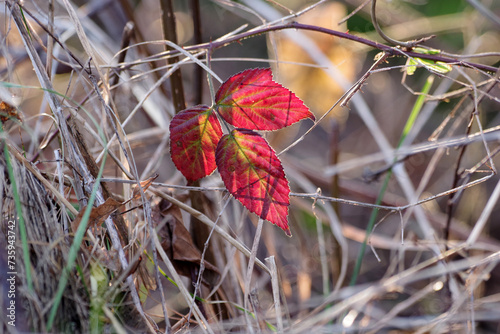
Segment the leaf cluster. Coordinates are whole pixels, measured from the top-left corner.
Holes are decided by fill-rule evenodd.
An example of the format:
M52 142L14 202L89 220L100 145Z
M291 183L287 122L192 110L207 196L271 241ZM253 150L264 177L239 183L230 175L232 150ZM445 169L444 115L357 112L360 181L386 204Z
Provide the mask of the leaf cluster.
M227 79L220 87L215 96L215 104L211 107L204 105L195 106L179 112L172 120L170 124L171 157L175 165L189 181L194 181L211 174L217 168L227 190L249 210L283 229L287 235L292 236L287 221L290 189L281 162L266 140L254 130L267 131L279 130L306 118L315 119L314 115L294 93L273 80L271 69L256 68L243 71ZM225 122L236 128L224 135L217 115Z

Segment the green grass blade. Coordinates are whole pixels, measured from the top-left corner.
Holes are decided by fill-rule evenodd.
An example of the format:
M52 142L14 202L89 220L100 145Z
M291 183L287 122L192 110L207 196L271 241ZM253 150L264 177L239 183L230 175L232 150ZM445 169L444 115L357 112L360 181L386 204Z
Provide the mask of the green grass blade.
M413 107L409 117L403 130L403 132L397 146L399 148L405 139L412 128L415 122L417 117L421 110L424 104L426 96L429 92L434 80L434 76L432 75L427 78L421 93L418 97Z
M159 271L161 275L162 275L171 283L176 287L178 288L178 286L176 282L171 278L158 266ZM152 258L147 252L148 251L144 250L144 254L147 256L149 261L154 264L154 262ZM201 302L208 302L202 298L198 296L196 296L195 299ZM191 298L193 295L191 292L190 294Z
M100 181L104 169L104 165L106 161L106 155L104 155L99 171L98 175L95 181L91 195L79 226L75 234L73 242L69 251L67 262L66 266L63 269L54 301L54 302L50 311L49 318L47 324L47 330L51 331L53 323L67 283L69 274L73 268L86 230L91 211L94 203L97 191L100 185Z
M414 105L404 128L397 146L399 148L414 125L416 119L424 104L426 96L429 92L435 77L431 75L427 79L421 93L418 97ZM350 282L350 286L355 285L357 278L358 278L367 244L369 238L373 230L379 209L377 208L372 210L369 222L366 229L365 237L358 255ZM380 206L392 174L392 167L387 173L375 204ZM396 162L395 158L394 162Z
M27 31L30 38L32 38L31 30L30 29L30 25L28 23L24 14L23 8L21 6L19 7L22 17L22 19Z

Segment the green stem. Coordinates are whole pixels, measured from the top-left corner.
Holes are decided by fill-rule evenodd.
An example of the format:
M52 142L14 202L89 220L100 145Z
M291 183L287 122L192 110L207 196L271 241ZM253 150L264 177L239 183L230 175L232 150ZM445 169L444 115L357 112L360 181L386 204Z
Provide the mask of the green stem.
M93 189L83 216L74 237L74 239L68 254L67 264L63 269L54 301L54 303L51 308L47 325L47 331L51 331L57 311L67 284L69 274L73 269L84 235L87 230L87 226L95 198L100 185L100 180L102 176L107 155L104 155L101 164L98 175L94 183Z
M418 97L414 105L410 115L407 121L397 146L399 148L413 126L419 113L423 106L426 97L429 92L435 77L431 75L427 79L421 93ZM349 285L352 286L356 283L360 271L368 240L373 230L379 209L375 207L372 211L368 225L366 229L366 234L356 261L351 280ZM382 201L393 172L392 166L388 171L384 180L382 187L376 200L376 205L380 205ZM393 161L393 165L397 160L396 156Z

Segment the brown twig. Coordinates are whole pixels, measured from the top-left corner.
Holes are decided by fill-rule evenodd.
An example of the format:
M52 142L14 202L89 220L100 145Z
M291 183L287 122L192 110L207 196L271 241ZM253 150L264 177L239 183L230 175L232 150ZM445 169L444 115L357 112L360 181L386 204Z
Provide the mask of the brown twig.
M461 56L455 57L448 53L444 52L440 54L425 54L414 52L410 50L405 51L395 47L390 46L355 35L326 28L294 22L279 24L269 26L265 26L249 30L249 31L234 35L225 39L194 45L183 47L187 51L193 51L201 49L214 50L245 39L274 31L293 29L313 31L334 36L366 45L378 50L387 52L391 56L400 56L400 55L419 58L434 61L438 61L459 66L471 68L492 73L496 72L498 68L488 65L461 60ZM65 45L58 41L52 33L35 17L29 11L22 7L25 12L29 15L83 68L82 63L71 52ZM165 56L174 55L178 55L178 51L170 50L163 55Z
M133 33L134 35L135 27L133 21L128 21L123 29L122 38L120 48L120 50L124 50L123 51L119 53L117 61L118 64L124 62ZM113 80L111 82L111 87L115 86L119 81L119 75L122 69L119 67L115 69L114 74Z
M200 8L200 4L199 0L191 0L191 8L193 20L194 36L194 43L198 44L202 43L202 29ZM201 66L195 66L194 71L193 88L194 96L193 100L195 105L201 104L203 95L203 72Z
M172 0L160 0L160 3L162 11L163 33L164 39L176 44L177 44L177 38L175 18ZM170 78L172 89L172 97L175 110L177 113L185 108L185 100L184 93L181 70L179 69L173 72ZM168 57L168 64L172 65L178 62L178 57ZM166 46L166 50L172 50L170 47Z
M365 0L365 1L352 11L346 16L341 20L338 23L339 25L344 23L348 20L353 16L355 15L367 5L371 0Z

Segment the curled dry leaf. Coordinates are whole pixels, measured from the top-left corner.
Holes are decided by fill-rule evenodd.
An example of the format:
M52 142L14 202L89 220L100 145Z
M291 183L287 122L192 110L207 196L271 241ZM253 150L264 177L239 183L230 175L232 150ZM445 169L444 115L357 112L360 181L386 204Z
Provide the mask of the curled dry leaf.
M144 192L148 191L147 190L151 185L158 177L159 176L156 172L156 174L145 180L140 182L141 187ZM141 197L140 193L140 189L137 185L133 188L132 199L137 200L139 200Z
M112 198L108 198L105 202L97 207L92 208L88 221L87 228L91 230L94 235L102 234L102 223L121 206L127 202L120 202ZM109 250L100 246L95 247L89 246L87 251L95 253L92 255L98 259L100 264L113 271L117 271L121 268L116 249L111 249ZM71 226L74 233L75 233L79 226L82 218L87 207L83 207L78 214L76 218L72 221ZM129 273L130 274L134 273L140 267L141 257L136 262L130 264ZM145 191L157 176L154 176L145 181L141 182L141 185ZM146 287L155 286L155 282L149 279L147 280L143 279L144 283ZM152 283L145 284L150 281ZM129 253L127 249L126 254Z
M179 208L162 199L159 204L153 208L153 219L154 223L159 225L164 223L164 225L158 232L162 247L171 260L175 268L179 274L190 278L195 282L199 272L201 261L201 253L194 244L190 234L184 226L182 222L182 216ZM204 261L204 270L202 278L202 283L211 286L215 285L220 276L219 270L211 263Z
M117 271L121 268L116 249L111 249L109 250L103 247L97 246L99 247L93 247L89 246L89 251L93 251L95 252L94 256L99 260L99 264L113 271Z
M123 203L116 200L112 198L108 198L105 202L97 207L92 208L88 221L87 228L102 224L109 216L111 214L120 207ZM72 221L71 226L74 233L76 232L86 209L84 206L80 211L76 218Z

